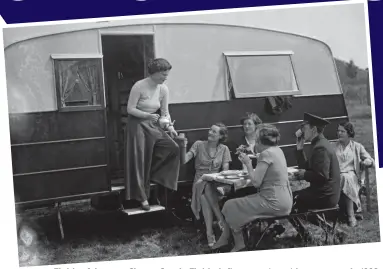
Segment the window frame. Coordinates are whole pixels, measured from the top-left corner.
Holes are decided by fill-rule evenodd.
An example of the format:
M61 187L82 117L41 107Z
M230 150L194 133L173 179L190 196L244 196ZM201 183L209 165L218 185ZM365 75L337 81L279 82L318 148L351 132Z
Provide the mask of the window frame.
M60 112L84 111L88 111L105 110L105 88L104 81L103 58L103 54L51 54L53 70L54 88L55 86L56 98L57 110ZM61 103L61 92L58 84L57 77L58 76L57 71L56 62L61 60L67 60L71 61L82 60L100 60L100 71L99 69L100 75L99 79L100 87L100 104L94 105L89 105L69 106L63 107Z
M292 51L228 51L223 53L225 64L225 73L227 94L229 99L260 97L285 96L297 96L302 95L300 87L299 80L296 74L296 70L293 58L294 52ZM288 56L291 64L292 71L296 85L297 90L295 91L264 92L244 93L238 92L234 87L232 78L233 76L231 72L228 60L229 57L243 57L246 56L252 57L261 56ZM232 88L230 88L229 84L229 80L231 80Z

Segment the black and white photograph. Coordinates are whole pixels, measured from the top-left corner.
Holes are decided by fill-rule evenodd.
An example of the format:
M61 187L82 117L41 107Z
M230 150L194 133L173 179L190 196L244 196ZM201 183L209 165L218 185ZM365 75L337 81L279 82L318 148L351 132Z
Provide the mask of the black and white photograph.
M347 1L347 3L307 5L144 16L133 18L108 18L12 27L8 26L3 29L5 67L18 256L20 267L144 259L196 255L242 252L265 252L296 248L297 253L306 248L380 242L380 234L376 172L378 166L374 117L374 101L372 88L367 1ZM348 256L346 247L338 262L362 258Z

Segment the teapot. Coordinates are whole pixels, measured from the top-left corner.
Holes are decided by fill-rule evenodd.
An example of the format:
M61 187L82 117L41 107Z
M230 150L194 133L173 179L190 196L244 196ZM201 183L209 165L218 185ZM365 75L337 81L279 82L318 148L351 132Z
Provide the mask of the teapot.
M164 129L168 127L170 123L170 120L166 117L161 116L158 121L161 128Z

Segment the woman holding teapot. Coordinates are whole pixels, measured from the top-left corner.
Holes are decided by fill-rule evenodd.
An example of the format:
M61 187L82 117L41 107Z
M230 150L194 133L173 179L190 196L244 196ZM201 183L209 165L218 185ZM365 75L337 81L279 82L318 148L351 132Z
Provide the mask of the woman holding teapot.
M179 146L170 138L178 135L172 123L168 108L169 92L168 87L164 84L172 67L166 59L158 58L149 62L148 67L149 76L135 83L132 88L127 105L128 119L126 131L125 155L126 157L125 166L125 178L126 200L136 200L140 202L142 209L148 211L150 208L148 201L150 193L150 180L172 190L177 190L177 184L179 173L180 159ZM164 129L169 130L170 136L166 133ZM158 109L161 115L157 114Z

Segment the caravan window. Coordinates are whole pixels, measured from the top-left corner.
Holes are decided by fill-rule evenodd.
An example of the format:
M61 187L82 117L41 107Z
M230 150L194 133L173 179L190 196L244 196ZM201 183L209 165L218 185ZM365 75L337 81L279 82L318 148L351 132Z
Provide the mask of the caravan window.
M227 52L229 53L224 53L227 65L228 85L229 91L232 97L239 98L267 96L295 95L300 93L294 69L292 58L292 52Z
M102 76L102 60L101 56L81 55L74 56L66 55L52 55L54 65L55 83L56 88L58 109L61 111L84 110L97 109L102 107L103 103L103 92L102 88L103 83Z

